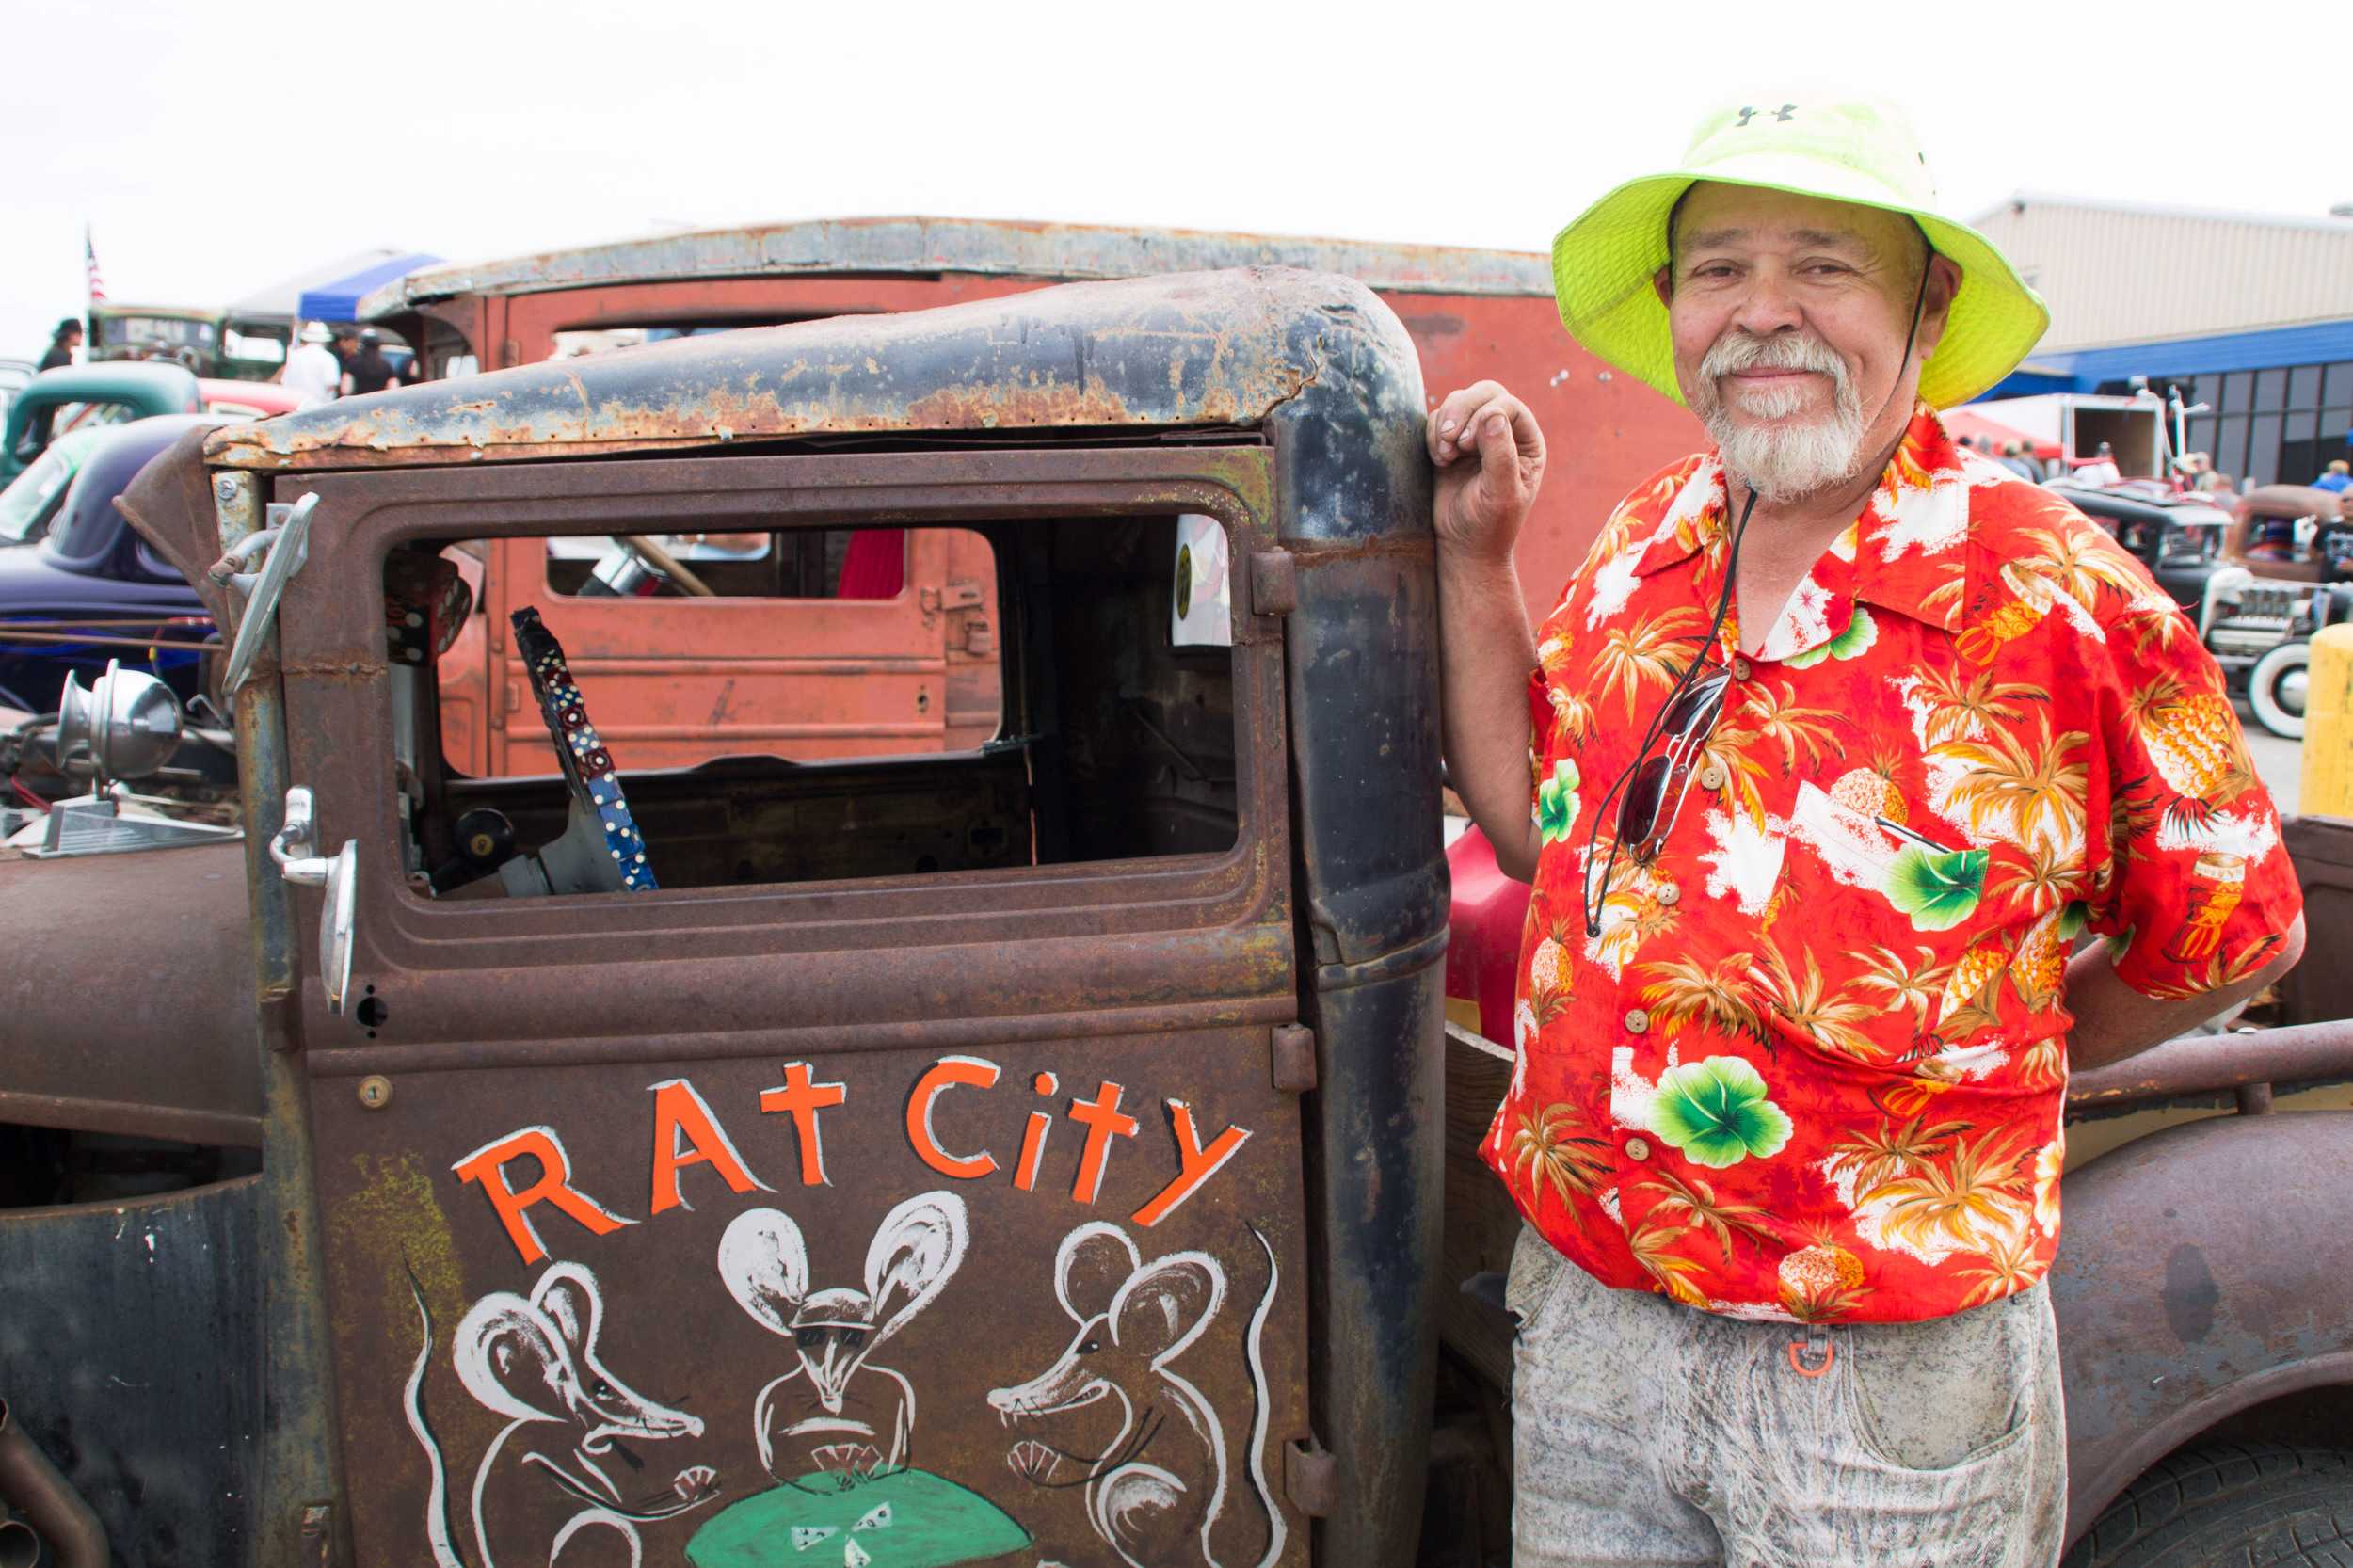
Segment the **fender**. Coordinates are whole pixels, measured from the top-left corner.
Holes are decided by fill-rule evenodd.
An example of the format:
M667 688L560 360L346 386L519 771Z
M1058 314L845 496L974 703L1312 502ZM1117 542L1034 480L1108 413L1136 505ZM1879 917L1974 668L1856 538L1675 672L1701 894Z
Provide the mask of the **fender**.
M70 859L0 861L0 906L8 916L5 964L0 964L0 1121L198 1143L258 1148L262 1142L262 1098L244 844L231 842Z
M2068 1536L2073 1540L2149 1465L2229 1415L2298 1388L2353 1381L2353 1338L2344 1320L2345 1282L2353 1264L2353 1239L2344 1224L2344 1193L2353 1190L2353 1112L2308 1112L2207 1119L2140 1138L2064 1178L2063 1233L2052 1283L2065 1386L2071 1491Z

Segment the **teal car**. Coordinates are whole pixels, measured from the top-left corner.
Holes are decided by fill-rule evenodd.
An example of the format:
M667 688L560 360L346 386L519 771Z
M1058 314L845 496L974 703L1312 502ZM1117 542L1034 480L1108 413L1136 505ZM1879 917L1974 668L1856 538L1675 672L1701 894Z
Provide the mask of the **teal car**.
M5 427L0 427L0 484L14 478L39 457L57 436L72 430L123 423L160 414L201 412L204 404L197 377L182 366L143 360L61 367L36 376L6 403Z

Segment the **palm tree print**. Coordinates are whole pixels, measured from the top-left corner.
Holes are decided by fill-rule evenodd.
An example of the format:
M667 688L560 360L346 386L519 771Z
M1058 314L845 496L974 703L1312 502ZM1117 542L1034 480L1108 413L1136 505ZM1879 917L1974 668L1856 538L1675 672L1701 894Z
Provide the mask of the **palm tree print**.
M1936 949L1926 945L1915 946L1913 958L1907 958L1882 944L1872 944L1862 955L1863 970L1855 982L1862 988L1884 993L1884 1008L1906 1008L1913 1014L1915 1036L1927 1030L1929 1011L1942 996L1953 965L1936 960Z
M1955 741L1972 739L2022 721L2028 702L2049 702L2049 692L2029 683L1997 680L1990 669L1965 678L1957 671L1930 670L1923 676L1917 692L1929 708L1924 738L1931 748Z
M2081 859L2066 856L2045 840L2038 842L2022 857L2006 855L1996 862L1999 869L1992 886L1995 895L2009 900L2028 916L2037 916L2081 897L2086 877Z
M2091 531L2033 528L2022 531L2022 538L2036 551L2015 562L2018 570L2037 577L2096 614L2104 592L2130 600L2141 592L2141 580L2133 561L2104 536Z
M2074 729L2054 736L2047 714L2036 714L2037 737L2030 741L2009 729L1996 729L1989 741L1956 740L1934 748L1935 753L1972 764L1973 770L1953 790L1952 802L1968 809L1972 833L1983 834L1990 819L2007 818L2021 842L2030 842L2039 830L2061 839L2082 825L2089 785L2089 733Z
M1663 1170L1652 1178L1633 1184L1636 1192L1654 1192L1661 1194L1652 1211L1654 1216L1665 1218L1682 1217L1691 1226L1706 1230L1718 1241L1724 1262L1731 1263L1735 1236L1764 1245L1771 1244L1777 1240L1762 1207L1720 1198L1706 1179L1695 1176L1686 1178Z
M1948 1151L1952 1140L1972 1130L1972 1124L1958 1119L1929 1124L1924 1114L1915 1114L1900 1125L1882 1115L1876 1129L1853 1128L1833 1145L1828 1163L1833 1172L1852 1175L1857 1192L1872 1192L1891 1180L1926 1169Z
M1885 1224L1889 1234L1918 1245L1945 1239L1967 1250L1983 1250L1982 1237L2014 1234L2024 1224L2031 1194L2020 1128L1992 1128L1974 1141L1957 1140L1942 1161L1931 1161L1881 1182L1859 1195L1860 1204L1890 1203Z
M1672 607L1636 623L1631 629L1614 628L1604 637L1602 647L1592 663L1597 684L1590 689L1596 705L1614 689L1619 693L1625 718L1633 720L1641 687L1654 685L1662 693L1673 685L1689 653L1683 646L1706 628L1706 618L1694 607Z
M1642 964L1642 971L1661 977L1641 993L1653 1016L1671 1032L1699 1027L1769 1048L1771 1042L1761 1015L1752 1000L1751 959L1747 952L1735 952L1710 967L1689 959L1673 959Z
M1762 966L1752 966L1749 976L1755 995L1789 1028L1822 1049L1859 1061L1871 1060L1883 1052L1859 1026L1877 1015L1870 1003L1851 999L1844 986L1830 986L1813 951L1805 952L1803 976L1795 974L1777 943L1769 939L1762 944Z
M1548 1189L1579 1230L1584 1226L1575 1196L1592 1197L1609 1173L1609 1142L1592 1133L1590 1121L1573 1104L1556 1103L1519 1111L1514 1117L1506 1153L1513 1173L1524 1173L1530 1192L1539 1198Z
M1973 1282L1962 1299L1965 1305L1976 1305L2000 1299L2033 1286L2047 1272L2048 1264L2030 1234L2023 1231L2014 1236L1995 1236L1977 1256L1977 1264L1959 1270L1960 1277Z
M1762 742L1770 742L1781 749L1781 774L1785 778L1796 771L1801 754L1808 769L1820 769L1826 751L1836 756L1833 725L1852 722L1832 709L1799 705L1792 682L1778 682L1778 695L1769 683L1760 680L1742 688L1744 699L1735 723L1717 731L1738 750Z

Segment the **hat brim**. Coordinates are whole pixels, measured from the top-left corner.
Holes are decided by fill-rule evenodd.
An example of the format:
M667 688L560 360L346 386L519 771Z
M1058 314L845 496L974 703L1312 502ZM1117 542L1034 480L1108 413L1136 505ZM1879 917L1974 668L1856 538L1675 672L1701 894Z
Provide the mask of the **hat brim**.
M1961 274L1942 338L1920 372L1919 395L1935 408L1957 406L1993 387L2020 364L2049 326L2048 309L1990 240L1965 226L1903 202L1864 175L1793 157L1761 157L1633 180L1609 192L1555 236L1552 252L1557 305L1562 324L1580 345L1680 403L1685 400L1675 376L1667 310L1653 280L1669 260L1667 222L1674 204L1692 184L1704 180L1845 201L1901 214L1917 221L1937 251L1954 261Z

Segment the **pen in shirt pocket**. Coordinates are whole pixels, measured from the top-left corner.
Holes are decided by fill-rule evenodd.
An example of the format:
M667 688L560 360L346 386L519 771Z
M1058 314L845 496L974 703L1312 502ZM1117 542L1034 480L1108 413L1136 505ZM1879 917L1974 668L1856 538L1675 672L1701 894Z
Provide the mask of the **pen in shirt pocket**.
M1943 854L1963 853L1963 849L1941 842L1883 816L1875 816L1873 820L1876 825L1897 837L1932 853Z

